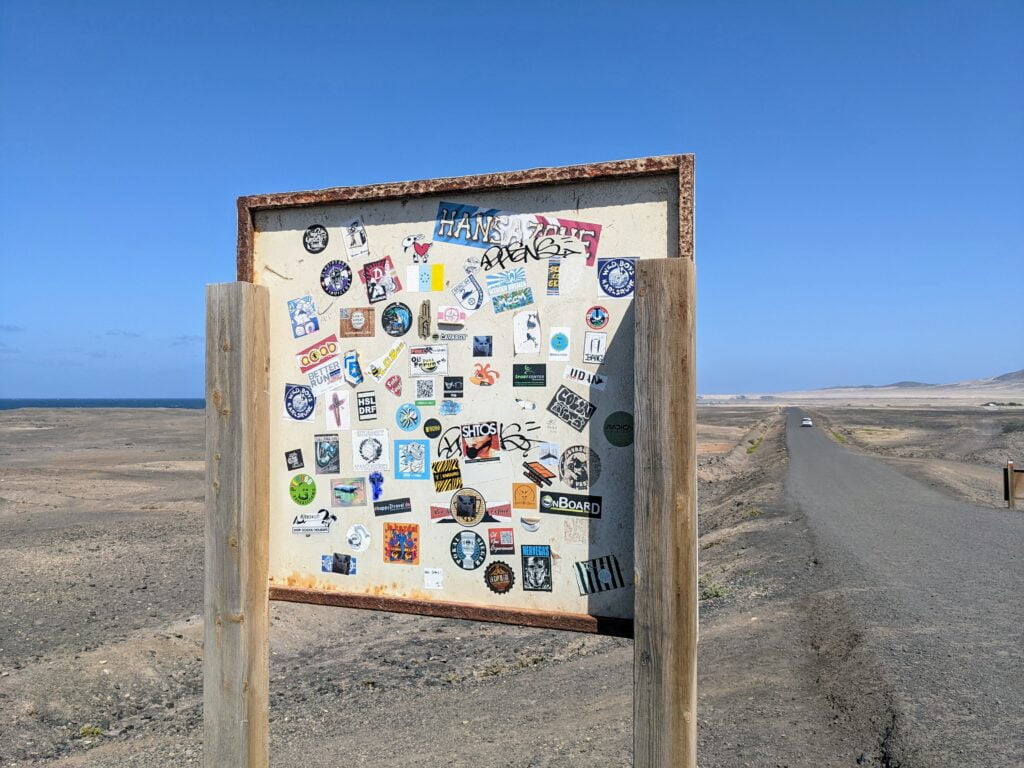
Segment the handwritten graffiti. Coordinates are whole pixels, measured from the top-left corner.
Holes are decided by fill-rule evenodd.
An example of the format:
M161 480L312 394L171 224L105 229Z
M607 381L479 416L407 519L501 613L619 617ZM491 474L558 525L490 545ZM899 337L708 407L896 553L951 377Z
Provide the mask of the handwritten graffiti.
M445 459L457 457L461 457L462 453L461 442L461 427L455 426L445 430L438 439L437 454L440 459Z
M559 259L585 255L585 250L578 239L568 236L541 236L506 245L497 245L489 247L482 256L481 265L485 272L497 268L504 269L511 265L525 263L529 260L538 261L552 259Z
M598 224L593 224L566 219L556 218L553 222L541 215L535 215L537 228L536 236L567 235L577 238L583 242L587 254L586 266L593 266L597 255L602 226Z
M499 445L501 451L521 451L523 456L527 456L531 450L544 441L528 435L541 429L540 423L530 420L523 424L516 422L501 424L499 429L500 439ZM461 440L462 434L461 426L453 426L445 430L438 439L437 452L438 459L460 458L462 454Z
M527 456L530 450L543 441L524 435L524 425L517 423L502 423L500 430L500 448L504 451L522 451L523 457ZM534 432L540 429L540 425L533 421L526 421L525 432Z

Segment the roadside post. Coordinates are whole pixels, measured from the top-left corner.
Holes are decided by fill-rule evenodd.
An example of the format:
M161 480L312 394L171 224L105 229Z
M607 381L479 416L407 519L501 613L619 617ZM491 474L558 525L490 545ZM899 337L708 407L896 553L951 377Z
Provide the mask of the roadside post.
M1024 469L1015 469L1013 460L1007 460L1007 466L1003 469L1004 489L1004 500L1006 500L1010 509L1016 509L1016 501L1024 501Z
M207 766L267 767L269 744L269 612L267 570L269 507L267 452L267 371L269 366L267 338L268 291L263 287L246 283L207 286L206 349L206 488L203 689L204 719L204 759Z
M278 600L634 637L634 767L696 768L696 658L698 638L695 348L694 157L678 155L575 166L238 198L238 283L207 286L206 515L204 670L204 758L206 767L268 768L269 756L269 600Z
M636 292L636 426L634 682L634 766L696 766L697 556L696 463L693 451L679 455L665 446L696 443L694 332L695 324L694 261L685 258L641 262Z

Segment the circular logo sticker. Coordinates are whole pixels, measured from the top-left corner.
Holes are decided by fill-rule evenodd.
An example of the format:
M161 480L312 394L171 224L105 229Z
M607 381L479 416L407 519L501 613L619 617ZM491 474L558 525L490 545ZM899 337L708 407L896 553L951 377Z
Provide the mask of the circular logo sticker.
M603 431L608 442L617 447L625 447L633 444L634 434L634 419L633 414L622 411L618 411L609 415L604 422Z
M474 570L482 565L486 557L485 541L477 533L470 531L456 533L451 542L450 549L451 556L456 565L463 570Z
M396 424L404 431L411 431L420 426L422 419L420 410L414 403L406 403L399 406L396 413Z
M404 335L410 330L413 320L412 312L408 306L400 302L396 302L387 306L382 313L381 317L381 321L384 331L389 335L393 337L399 337Z
M601 469L601 463L597 454L589 446L578 445L567 448L562 454L559 465L559 472L562 482L576 490L587 490L599 480Z
M484 574L484 579L485 583L491 591L497 594L504 594L510 591L514 585L515 579L513 570L508 564L502 561L494 561L486 567Z
M455 521L466 527L473 527L483 520L486 513L486 503L482 494L472 488L462 488L453 495L450 504L449 511Z
M351 526L347 533L347 541L349 545L354 551L359 552L365 551L370 546L370 533L367 528L360 524Z
M337 297L345 294L352 285L352 270L344 261L334 260L327 263L322 270L320 278L322 289L329 295Z
M316 494L316 485L314 480L310 475L304 474L296 474L291 480L289 488L289 492L291 497L294 502L300 505L307 505L312 502Z
M569 347L569 337L564 333L560 332L553 334L550 338L550 345L553 350L557 352L563 352Z
M380 440L375 437L365 437L360 442L358 448L358 453L364 464L375 464L380 460L383 453L383 446Z
M599 330L605 327L609 320L609 311L604 307L595 305L588 309L586 315L586 321L588 326L593 329Z
M424 421L424 434L431 439L436 438L441 434L442 428L441 422L437 418L432 418Z
M315 397L311 388L304 385L297 385L287 384L285 390L285 409L290 417L297 420L306 420L312 415L315 405Z
M303 236L303 243L306 250L312 254L317 254L323 251L327 246L329 237L327 230L324 226L317 224L307 228Z
M615 258L611 259L599 259L598 279L601 290L608 296L612 298L620 298L631 295L634 289L635 279L635 260L627 258Z

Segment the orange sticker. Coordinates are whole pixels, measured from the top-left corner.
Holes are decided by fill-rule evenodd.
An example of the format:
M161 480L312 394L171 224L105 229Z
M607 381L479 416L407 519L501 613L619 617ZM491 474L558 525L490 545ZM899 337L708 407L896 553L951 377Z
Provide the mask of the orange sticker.
M518 509L537 510L537 486L531 483L512 483L513 508Z
M384 563L415 565L419 563L420 547L420 530L418 524L410 523L384 523L383 547Z

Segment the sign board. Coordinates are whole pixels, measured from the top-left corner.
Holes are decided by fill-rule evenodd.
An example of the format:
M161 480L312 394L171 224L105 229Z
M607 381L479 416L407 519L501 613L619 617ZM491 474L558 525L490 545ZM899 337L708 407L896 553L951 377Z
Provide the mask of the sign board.
M239 198L238 283L207 286L204 764L266 768L269 762L269 598L626 635L634 637L634 765L644 768L696 765L697 559L693 157L682 155L510 173Z
M240 199L239 279L267 287L269 356L269 570L270 598L595 631L630 633L634 604L634 288L638 261L692 255L692 157L678 156L574 167ZM668 442L661 451L684 450ZM666 362L663 376L677 375Z

